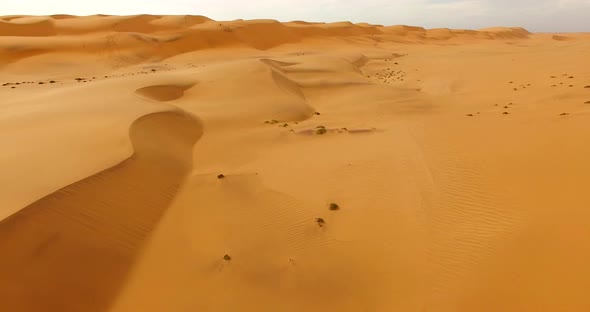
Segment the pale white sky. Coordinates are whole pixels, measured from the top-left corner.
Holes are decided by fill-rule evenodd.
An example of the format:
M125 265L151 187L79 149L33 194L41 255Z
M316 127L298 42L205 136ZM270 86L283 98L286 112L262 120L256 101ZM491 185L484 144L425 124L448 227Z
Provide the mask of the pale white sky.
M0 0L0 15L25 14L29 15L70 14L78 15L109 14L123 15L136 14L181 14L204 15L217 20L268 18L284 21L299 20L329 22L347 20L354 22L366 22L389 25L400 24L418 25L428 27L468 28L473 29L492 26L522 26L532 31L590 31L590 0L157 0Z

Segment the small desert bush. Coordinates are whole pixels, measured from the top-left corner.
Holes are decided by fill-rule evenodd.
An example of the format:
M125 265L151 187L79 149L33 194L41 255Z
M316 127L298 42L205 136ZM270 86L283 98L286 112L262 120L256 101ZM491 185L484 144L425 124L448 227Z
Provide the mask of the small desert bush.
M325 224L325 220L323 218L319 217L315 219L316 223L321 227Z
M322 135L328 132L327 131L325 128L321 127L322 128L316 128L315 133L316 134L318 135Z

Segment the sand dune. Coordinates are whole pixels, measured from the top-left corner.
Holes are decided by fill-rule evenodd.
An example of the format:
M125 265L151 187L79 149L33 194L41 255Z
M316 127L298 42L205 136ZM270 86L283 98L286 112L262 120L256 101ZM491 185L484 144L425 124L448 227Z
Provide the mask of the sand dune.
M557 35L553 35L552 38L553 39L557 41L568 41L573 40L576 38L565 36Z
M522 28L428 29L416 26L262 20L215 21L203 16L84 16L0 16L0 238L0 307L16 312L51 311L355 311L587 311L590 307L587 297L590 258L586 182L589 176L590 63L588 34L532 33Z
M137 255L141 244L155 227L174 197L191 165L191 147L201 134L198 122L183 114L172 112L144 115L131 125L130 136L135 152L131 158L109 169L68 186L39 200L2 221L0 228L1 235L0 248L6 252L0 261L1 277L0 286L4 306L13 311L104 311L115 297ZM22 266L25 270L14 270L15 266Z
M160 60L180 54L199 50L223 47L245 47L264 50L283 45L296 43L317 38L393 34L399 41L410 37L420 41L447 40L462 37L485 39L523 39L530 34L522 28L493 28L476 31L458 31L446 29L435 29L429 30L419 27L401 26L383 27L379 25L361 24L353 24L349 22L325 23L306 23L298 22L282 23L272 20L261 20L222 22L217 22L201 16L155 16L149 15L127 16L96 16L76 17L55 15L47 17L11 17L0 21L0 39L5 36L7 40L0 40L0 49L5 50L2 59L8 62L44 53L69 52L110 55L129 60L124 65L140 63L151 60ZM31 37L17 44L10 38L14 36ZM139 53L147 56L138 58ZM388 41L396 39L388 37ZM84 43L80 47L80 39Z
M0 36L50 36L56 34L51 19L35 18L15 18L13 19L0 21Z

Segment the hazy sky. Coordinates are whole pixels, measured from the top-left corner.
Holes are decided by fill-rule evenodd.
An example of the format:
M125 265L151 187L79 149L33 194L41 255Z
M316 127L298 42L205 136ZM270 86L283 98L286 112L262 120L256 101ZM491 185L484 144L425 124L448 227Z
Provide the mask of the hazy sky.
M156 0L0 0L0 15L24 14L35 15L46 15L60 13L80 15L105 14L127 15L132 14L183 14L204 15L217 20L269 18L285 21L296 20L319 21L341 21L366 22L390 25L399 24L421 25L430 28L436 27L467 28L472 29L491 26L522 26L532 31L590 31L590 0Z

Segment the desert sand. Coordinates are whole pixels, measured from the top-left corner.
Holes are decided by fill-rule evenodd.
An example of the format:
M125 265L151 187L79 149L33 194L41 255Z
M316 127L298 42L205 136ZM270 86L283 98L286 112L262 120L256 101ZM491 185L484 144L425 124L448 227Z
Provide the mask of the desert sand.
M200 16L0 16L0 305L3 311L116 312L139 311L417 311L590 311L590 192L586 191L590 172L590 34L531 33L521 28L493 28L477 30L424 29L420 27L341 23L278 22L271 20L216 21Z

